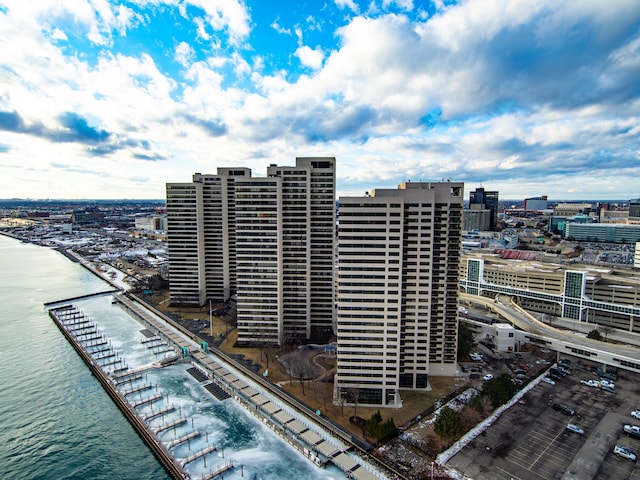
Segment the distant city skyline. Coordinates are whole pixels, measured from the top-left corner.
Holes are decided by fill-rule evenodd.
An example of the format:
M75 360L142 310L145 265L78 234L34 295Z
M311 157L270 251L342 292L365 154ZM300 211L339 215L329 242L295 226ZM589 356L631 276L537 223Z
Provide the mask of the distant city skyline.
M620 0L606 4L584 0L571 2L514 0L423 1L417 0L331 0L303 5L296 2L170 0L138 1L43 0L36 2L5 0L0 5L0 36L2 83L0 90L0 198L65 199L163 199L167 182L189 181L194 173L212 174L219 167L242 165L263 176L270 164L282 164L297 156L332 156L336 158L336 196L360 196L374 188L395 188L404 181L465 182L465 194L479 187L499 192L501 200L547 195L550 201L599 199L626 200L640 197L640 2Z

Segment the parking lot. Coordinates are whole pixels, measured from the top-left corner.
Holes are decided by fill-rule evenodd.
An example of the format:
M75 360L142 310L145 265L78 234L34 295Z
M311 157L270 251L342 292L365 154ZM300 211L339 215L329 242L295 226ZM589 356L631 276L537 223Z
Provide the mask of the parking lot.
M559 380L553 385L542 382L525 395L522 400L507 411L494 423L465 448L451 459L448 464L468 477L476 480L487 479L521 480L542 479L640 479L640 468L637 463L614 454L613 449L615 445L629 446L640 454L640 438L629 437L624 434L622 428L624 424L640 425L640 421L630 416L630 412L640 406L638 375L620 370L615 385L616 393L607 392L599 388L581 384L581 380L597 379L598 375L587 370L589 366L572 359L573 372ZM574 417L552 408L555 403L566 405L577 412ZM569 431L566 427L569 422L585 430L583 435Z

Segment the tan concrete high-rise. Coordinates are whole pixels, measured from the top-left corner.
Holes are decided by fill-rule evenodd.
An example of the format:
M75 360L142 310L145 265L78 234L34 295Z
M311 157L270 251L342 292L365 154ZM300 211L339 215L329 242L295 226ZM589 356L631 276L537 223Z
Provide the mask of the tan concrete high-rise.
M238 282L238 343L243 344L259 343L277 345L287 342L313 338L327 338L333 331L334 314L333 273L335 238L335 158L296 158L296 166L269 165L266 178L252 178L237 182L237 260Z
M171 302L202 306L209 299L226 300L233 294L237 295L238 340L239 344L263 344L278 345L288 341L328 337L333 333L334 313L333 270L335 251L335 159L331 157L297 158L295 166L268 166L267 177L253 177L247 168L219 168L217 175L194 174L193 183L167 183L167 214L169 245Z
M170 292L172 304L199 306L210 300L221 302L227 300L236 293L235 241L235 183L237 179L251 176L251 170L246 168L218 168L216 175L193 174L193 183L168 183L166 187L167 195L167 229L169 258Z
M340 197L339 206L337 320L337 373L335 379L335 401L378 406L401 407L400 390L405 389L427 389L429 377L456 374L458 269L461 252L461 219L463 203L463 183L402 183L398 189L377 189L367 197Z

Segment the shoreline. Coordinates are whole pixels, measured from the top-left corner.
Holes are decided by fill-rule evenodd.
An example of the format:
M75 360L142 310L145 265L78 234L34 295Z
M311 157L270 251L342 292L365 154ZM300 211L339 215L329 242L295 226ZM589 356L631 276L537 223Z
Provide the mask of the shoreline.
M349 451L349 458L354 457L359 460L345 465L342 458L335 462L335 457L327 459L327 463L332 463L345 473L348 478L361 479L385 479L389 478L406 479L403 475L369 454L362 441L329 420L315 414L307 406L234 360L228 354L210 345L210 348L221 361L227 363L242 375L247 377L274 396L308 422L315 425L316 429L336 438L349 446L341 450L341 455ZM182 335L199 345L203 340L151 306L142 302L119 285L96 269L94 265L77 253L67 249L48 246L75 263L78 263L102 280L116 289L106 293L122 292L120 295L149 315L154 315L167 325L179 331ZM270 429L303 455L311 463L318 464L312 457L314 444L307 445L296 443L297 435L295 431L289 431L282 425L277 425L269 415L258 408L252 408L245 402L236 400L240 405L263 422L267 421ZM108 388L110 380L102 378L91 364L87 363L93 373L99 380L107 392L128 419L128 409L123 407L115 394ZM147 438L144 427L138 424L139 418L132 423L136 431L149 447L153 450L157 444L152 438ZM0 230L0 235L37 246L47 246L25 241ZM131 314L147 323L135 309L128 308ZM45 306L64 303L73 299L48 302ZM162 466L170 473L162 462ZM202 366L202 362L197 362Z

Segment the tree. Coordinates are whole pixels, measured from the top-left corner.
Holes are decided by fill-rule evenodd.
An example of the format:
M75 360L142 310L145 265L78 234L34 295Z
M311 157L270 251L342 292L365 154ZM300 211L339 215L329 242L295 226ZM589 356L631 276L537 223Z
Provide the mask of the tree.
M365 428L366 432L373 437L378 438L380 425L382 422L382 418L379 410L371 416L367 422Z
M443 438L453 438L461 434L463 430L463 425L461 413L448 407L444 407L438 416L434 424L434 431Z
M458 347L457 358L460 359L467 357L475 348L475 345L473 333L467 324L463 322L459 322L458 333Z
M496 408L504 404L510 400L517 391L517 387L510 374L503 374L498 377L484 382L482 394L487 396L491 401L494 408Z
M597 329L593 329L587 334L587 338L596 340L600 341L602 340L602 336L598 330Z

